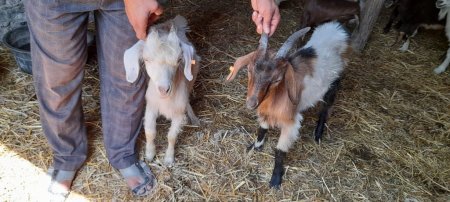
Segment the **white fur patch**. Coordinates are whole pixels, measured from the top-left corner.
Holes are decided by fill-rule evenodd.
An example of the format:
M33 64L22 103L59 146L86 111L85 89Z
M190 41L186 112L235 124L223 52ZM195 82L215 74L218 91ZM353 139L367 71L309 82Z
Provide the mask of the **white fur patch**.
M258 118L258 121L261 128L268 129L269 128L269 124L260 118Z
M278 141L277 146L276 148L284 152L288 152L289 149L296 140L298 139L299 135L299 131L303 117L301 114L297 114L296 118L295 119L294 124L290 125L282 126L281 130L281 134Z
M410 41L410 37L408 37L406 41L405 41L401 47L400 49L399 47L399 51L404 52L406 52L409 48Z
M302 111L314 106L320 101L328 90L332 82L339 78L341 73L346 65L342 55L348 48L348 44L349 36L339 23L335 22L330 22L317 27L311 37L311 38L304 47L305 48L311 47L316 51L317 59L314 67L314 71L312 75L306 75L304 79L304 90L302 91L301 100L299 106L299 110Z
M257 141L254 143L254 147L259 147L263 145L265 140L264 139L261 141Z
M440 24L422 24L418 27L421 27L425 29L434 30L439 30L444 29L444 26Z
M447 51L445 60L443 61L441 65L434 69L434 73L439 74L445 71L449 65L450 63L450 47ZM447 16L446 22L445 29L446 36L448 41L450 42L450 15L448 15L450 8L450 7L443 7L445 8L441 8L440 16L439 16L441 20L441 13L445 11L445 13ZM449 1L444 4L448 5L446 4L450 5ZM442 18L443 20L443 18L445 15Z

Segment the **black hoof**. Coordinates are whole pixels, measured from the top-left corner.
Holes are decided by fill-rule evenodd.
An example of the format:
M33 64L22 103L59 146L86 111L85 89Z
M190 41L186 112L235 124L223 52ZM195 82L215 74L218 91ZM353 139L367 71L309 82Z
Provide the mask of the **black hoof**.
M317 132L317 128L315 131L314 129L314 139L316 143L320 144L320 143L322 139L322 134L320 134Z
M321 142L321 138L315 138L315 142L318 144L322 143Z
M272 178L269 185L270 187L271 188L280 189L282 181L282 180L281 176L272 176Z

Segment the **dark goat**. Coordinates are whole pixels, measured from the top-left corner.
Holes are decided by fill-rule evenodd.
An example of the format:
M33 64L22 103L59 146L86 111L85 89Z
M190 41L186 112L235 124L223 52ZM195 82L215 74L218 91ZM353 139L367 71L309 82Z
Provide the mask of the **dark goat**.
M308 27L314 27L323 23L330 21L336 20L342 23L346 23L350 20L355 19L357 24L359 23L360 5L361 3L347 0L304 0L304 8L303 12L301 28Z
M305 46L289 55L288 52L298 39L306 34L310 28L305 28L291 35L275 55L268 48L268 36L264 33L261 38L259 48L255 51L237 59L226 80L232 81L243 66L247 66L248 70L247 108L257 110L259 126L257 133L257 140L248 149L261 150L269 127L281 128L281 132L275 153L275 165L270 183L270 187L280 187L284 171L283 161L289 149L298 137L303 117L301 113L321 102L323 103L314 137L317 141L321 139L330 108L333 103L338 87L340 76L346 64L345 56L349 49L349 36L340 23L331 22L318 26Z
M394 26L399 32L398 38L395 43L406 38L405 42L400 49L402 51L408 50L409 45L410 41L410 37L412 37L416 34L418 29L422 27L426 29L442 29L444 24L445 20L439 20L438 16L439 10L436 6L436 0L399 0L395 2L394 8L392 12L388 22L382 31L387 34L390 30L394 21L398 18L396 25Z

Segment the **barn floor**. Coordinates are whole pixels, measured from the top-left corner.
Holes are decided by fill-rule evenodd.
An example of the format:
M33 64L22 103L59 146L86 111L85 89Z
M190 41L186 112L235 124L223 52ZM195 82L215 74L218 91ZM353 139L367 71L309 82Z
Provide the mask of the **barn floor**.
M245 108L246 75L242 72L234 82L228 84L223 82L235 58L257 48L258 36L250 19L251 9L247 0L221 1L210 0L188 1L176 0L166 12L166 18L179 14L189 18L192 31L190 35L202 58L200 75L193 94L192 102L194 109L203 122L203 127L185 127L176 146L176 165L169 169L161 163L167 143L165 136L170 122L160 119L156 161L149 162L159 181L158 189L154 195L144 198L134 198L116 171L108 164L102 142L97 64L93 52L87 64L83 90L83 101L89 138L90 150L89 158L75 180L69 201L97 200L195 201L380 201L450 201L450 70L436 76L432 70L441 63L440 57L448 47L443 32L422 31L412 41L409 52L402 53L390 46L394 41L395 31L385 35L380 32L389 14L388 10L383 11L363 54L353 54L345 75L323 142L319 145L313 141L312 135L315 125L317 109L306 112L300 138L287 155L285 176L281 190L271 190L268 186L273 166L273 155L279 131L272 130L262 152L246 152L246 146L254 140L257 125L254 112ZM0 51L0 172L0 200L5 201L33 201L43 199L45 171L51 163L51 151L43 136L39 121L38 108L31 76L18 71L10 52L2 45ZM297 1L288 1L281 5L282 23L269 44L278 48L283 41L299 24L301 7ZM144 135L139 140L140 150L143 155Z

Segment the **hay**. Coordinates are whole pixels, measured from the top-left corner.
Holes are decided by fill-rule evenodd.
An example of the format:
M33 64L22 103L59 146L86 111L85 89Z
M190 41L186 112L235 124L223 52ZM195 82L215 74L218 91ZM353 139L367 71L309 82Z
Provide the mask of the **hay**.
M223 83L235 58L256 49L258 38L250 19L251 11L248 1L222 1L202 0L194 2L186 1L174 1L166 16L183 15L189 19L192 31L190 35L202 58L200 75L193 94L192 105L206 127L185 127L177 142L175 167L169 169L161 164L167 142L165 135L170 123L160 119L158 128L156 161L150 164L158 179L160 185L155 195L143 199L150 201L208 201L289 201L293 200L320 201L450 201L450 88L449 71L435 76L432 71L439 63L439 58L448 47L444 34L431 31L420 32L412 41L410 52L402 53L389 46L395 40L394 32L383 36L381 29L388 13L384 11L364 53L353 56L347 69L322 145L315 144L312 137L316 119L316 109L306 112L301 132L302 137L287 154L286 172L281 190L271 190L268 186L273 166L273 154L279 131L271 130L263 152L246 152L246 146L255 139L254 133L257 126L254 112L245 109L246 75L242 72L232 84ZM44 171L51 162L51 151L42 134L39 121L38 108L31 77L17 70L10 52L0 47L0 142L6 149L0 151L0 156L8 156L7 152L14 152ZM74 192L91 200L140 200L132 196L116 171L108 165L102 139L99 104L99 83L95 57L88 61L83 90L83 103L88 128L90 152L89 158L76 179L73 188ZM271 41L272 46L278 47L289 34L293 32L298 24L301 7L297 1L289 1L282 4L283 21ZM23 194L23 186L12 189L1 189L0 198L13 199L15 194ZM8 183L6 179L7 172L0 171L0 184ZM142 136L139 141L141 155L145 141Z

